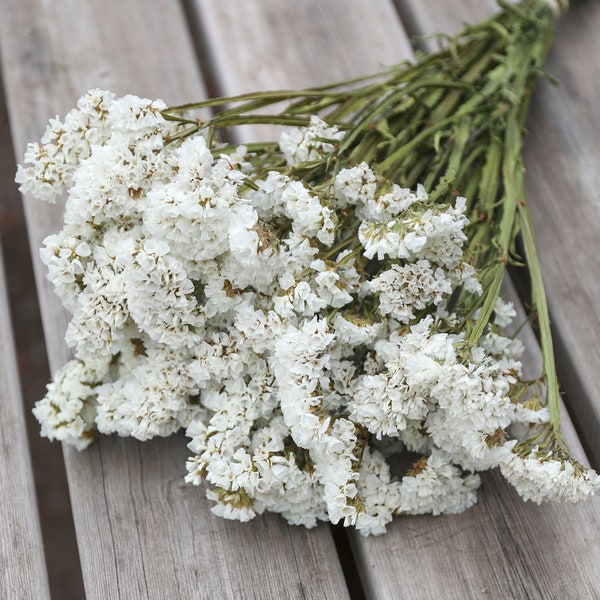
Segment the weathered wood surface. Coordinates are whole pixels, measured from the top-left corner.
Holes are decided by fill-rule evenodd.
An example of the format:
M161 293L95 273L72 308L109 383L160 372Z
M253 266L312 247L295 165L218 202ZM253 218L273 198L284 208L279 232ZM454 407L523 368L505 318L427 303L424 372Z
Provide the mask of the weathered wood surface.
M24 416L7 301L3 262L0 256L0 401L2 408L0 415L0 442L1 446L0 461L0 513L2 517L0 523L0 597L29 599L33 600L49 598L48 583L33 481L31 464L26 435Z
M346 598L347 591L331 535L326 525L310 531L289 527L274 515L245 526L213 517L202 491L183 484L187 452L183 436L140 445L132 440L104 439L83 454L66 447L66 462L87 598L176 598ZM105 87L120 94L129 93L162 98L173 104L204 96L201 76L180 5L164 0L150 3L132 0L111 3L109 11L105 2L1 1L0 35L3 72L15 148L19 154L29 140L39 139L49 116L69 110L82 92L91 87ZM51 368L56 370L69 356L63 340L67 318L48 286L38 260L37 279ZM61 209L26 199L26 209L34 257L44 237L60 227Z
M88 598L334 598L347 596L336 553L327 528L310 531L288 527L277 517L262 518L250 524L227 523L211 515L201 492L182 483L185 443L182 437L139 444L129 440L105 439L81 455L68 450L66 459ZM367 539L351 534L355 557L367 596L374 599L465 598L594 598L600 589L600 522L599 499L575 506L524 504L497 474L486 475L479 505L462 515L450 517L412 517L396 520L387 536ZM107 87L119 93L133 92L175 103L202 97L203 88L186 25L178 3L129 0L112 4L66 0L56 2L0 0L0 44L16 151L38 138L49 115L66 111L87 87ZM598 48L599 8L582 9L564 20L552 64L565 87L540 93L534 107L526 154L530 198L552 309L563 351L573 344L571 363L563 356L569 390L581 390L580 414L587 419L590 446L597 431L598 370L597 289L598 264L587 250L600 235L597 199L598 181L590 158L598 142L598 121L588 122L600 97L600 65L580 58L584 50ZM411 52L407 36L391 0L306 0L290 3L273 0L226 1L189 0L190 30L198 33L220 92L230 94L260 88L303 87L367 72L400 60ZM396 0L410 33L453 32L463 21L480 19L494 9L492 0ZM66 318L49 289L39 266L37 274L52 369L69 357L62 339ZM59 227L60 210L28 201L27 208L34 256L43 236ZM566 434L579 453L583 452L569 423ZM534 343L527 360L531 366L540 360ZM556 244L559 229L569 232L569 239Z
M398 519L385 537L365 539L352 534L357 562L369 598L440 598L477 597L484 593L496 598L587 598L590 589L600 588L595 565L600 556L598 500L576 507L557 505L539 507L524 504L497 473L486 475L479 505L463 515L450 517L426 517ZM327 66L329 78L338 79L364 72L365 50L369 43L364 36L373 35L374 49L390 48L391 54L383 56L383 62L393 62L407 56L406 37L398 20L389 17L389 7L357 2L352 3L353 18L364 25L359 36L330 24L332 7L312 2L295 3L293 19L286 11L278 10L275 2L246 2L233 10L230 4L198 0L207 37L215 55L218 49L219 72L223 72L223 94L241 93L259 87L273 88L317 85L323 82L320 66L323 61L316 43L293 44L278 52L278 40L313 39L307 32L319 28L329 47ZM481 2L415 2L403 2L401 13L410 14L413 27L420 33L455 30L463 20L485 18L493 4ZM533 335L528 331L529 367L539 366L540 356ZM565 416L565 430L578 456L583 453L569 421ZM251 39L251 57L240 57L240 44L234 41ZM581 586L576 588L565 579L564 572L577 571ZM251 65L270 64L277 52L277 67L263 72ZM584 549L595 557L580 563L579 557ZM356 71L348 73L345 67L349 62L356 65ZM335 58L338 54L344 57L338 68ZM388 15L373 23L373 16ZM335 8L347 3L331 3Z

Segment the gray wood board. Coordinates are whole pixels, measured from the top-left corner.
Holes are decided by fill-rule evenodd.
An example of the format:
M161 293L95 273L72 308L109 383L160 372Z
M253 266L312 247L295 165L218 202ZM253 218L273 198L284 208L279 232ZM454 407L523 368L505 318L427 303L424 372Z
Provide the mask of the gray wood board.
M497 473L486 474L479 505L462 515L450 517L409 517L397 519L387 535L379 538L365 538L351 535L363 582L370 598L388 599L447 598L587 598L586 590L600 585L593 565L600 555L597 501L575 507L558 505L539 506L524 503ZM391 64L408 56L407 40L399 22L387 3L352 2L352 25L338 26L345 18L335 12L347 10L349 2L298 2L293 5L274 2L246 2L242 5L196 0L207 39L216 56L224 94L235 94L257 88L303 87L363 73L382 64ZM469 12L457 2L417 2L411 4L414 22L418 22L419 10L440 15L439 24L455 30ZM533 334L527 329L529 352L526 360L529 370L539 369L540 357ZM565 418L565 430L578 457L584 456L569 420ZM470 2L475 18L483 18L492 5ZM566 587L572 579L563 575L573 569L582 582L580 588ZM582 565L578 559L584 549L592 554ZM251 40L251 51L244 54L244 40ZM282 39L297 40L297 44L281 44ZM371 46L374 50L374 61L369 63ZM327 48L327 61L323 61L323 47ZM348 70L348 65L355 65L356 71ZM274 65L262 70L261 65Z
M92 598L261 598L346 598L347 590L328 527L307 531L289 527L275 515L248 525L224 522L211 514L202 491L182 483L187 453L183 436L139 444L132 440L103 439L82 454L65 447L67 469L87 597ZM92 87L106 87L120 94L130 93L161 98L172 104L201 98L205 93L180 5L164 0L150 3L130 0L111 4L70 0L57 3L28 0L18 3L2 0L0 27L2 66L15 149L20 154L28 141L38 140L50 115L66 113L85 90ZM68 318L51 291L39 260L34 261L51 369L59 368L70 356L62 339ZM44 237L60 227L61 207L24 199L34 257Z
M0 513L2 517L0 524L0 595L4 598L19 598L35 600L49 598L48 580L46 571L33 477L25 426L22 397L18 381L16 358L7 300L3 262L0 256L0 400L2 407L0 414L0 437L2 450L0 456Z
M496 471L485 474L478 504L462 515L447 517L409 517L398 519L390 529L390 533L382 538L353 539L358 560L364 565L363 580L370 598L384 599L459 598L585 599L594 597L600 588L600 579L596 567L600 558L599 498L578 505L550 504L539 506L523 502ZM482 2L452 0L426 3L408 0L403 3L403 12L408 11L419 32L426 34L436 31L452 32L458 29L462 21L484 17ZM530 330L527 334L529 351L525 361L527 365L539 364L539 353ZM582 457L581 447L569 421L565 419L565 434L578 457ZM538 146L529 138L528 157L543 152L544 145ZM395 580L389 577L392 572L399 574ZM487 10L492 10L492 3L487 3ZM412 574L406 578L402 573Z

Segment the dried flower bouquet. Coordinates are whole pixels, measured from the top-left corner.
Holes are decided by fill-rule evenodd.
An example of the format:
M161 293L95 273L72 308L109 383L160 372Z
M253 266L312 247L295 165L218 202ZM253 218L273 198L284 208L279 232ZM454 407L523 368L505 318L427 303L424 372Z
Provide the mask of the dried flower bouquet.
M526 500L584 499L600 487L600 477L571 458L561 433L559 396L546 301L524 192L521 144L528 100L551 41L560 2L525 0L451 38L441 50L375 76L310 90L256 93L169 108L161 102L91 90L63 120L52 119L40 144L30 144L16 178L22 190L49 201L67 191L63 230L45 240L42 254L50 280L72 317L66 337L76 357L57 372L34 412L45 436L85 447L99 434L118 434L144 440L186 429L190 440L187 480L195 485L208 480L216 514L245 521L266 510L280 513L291 523L313 527L319 519L353 525L363 533L382 533L395 514L458 513L475 503L479 471L497 467ZM498 296L507 263L526 261L531 275L533 316L539 328L545 370L535 382L522 380L519 341L503 333L516 311ZM278 141L240 146L224 143L228 128L259 123L287 126ZM396 474L389 463L409 455L411 466ZM515 239L522 236L525 256L517 256Z

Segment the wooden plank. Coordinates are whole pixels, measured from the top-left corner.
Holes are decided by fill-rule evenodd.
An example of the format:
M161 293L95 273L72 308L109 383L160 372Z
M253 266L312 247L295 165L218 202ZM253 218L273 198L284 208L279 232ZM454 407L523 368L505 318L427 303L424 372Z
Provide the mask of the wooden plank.
M576 507L557 505L537 506L523 503L497 473L486 474L479 504L462 515L447 517L409 517L397 519L386 536L365 539L352 534L353 545L368 597L380 599L414 598L541 598L587 598L586 589L597 589L600 584L594 566L599 557L598 532L598 500ZM327 67L330 78L348 76L346 65L361 61L357 71L367 67L371 35L374 47L380 48L383 39L389 47L382 62L393 62L403 57L400 49L407 48L404 33L386 3L352 2L353 21L360 24L358 34L336 27L338 10L340 19L348 4L339 2L297 2L293 7L274 2L246 2L234 11L223 3L197 0L206 36L215 48L219 48L220 72L227 74L222 83L224 93L238 93L258 87L296 87L321 83L321 54L311 54L324 28L328 46L336 56L328 56ZM467 3L473 12L467 11L458 1L425 3L416 1L410 4L415 22L419 14L439 14L445 29L457 28L459 20L486 15L479 2ZM251 40L252 64L259 65L273 60L273 52L282 63L265 72L245 65L239 40ZM534 370L540 359L533 335L529 331L527 364ZM568 419L564 430L579 457L582 451ZM295 36L304 41L280 50L281 41ZM586 561L580 564L579 558L585 547ZM573 585L573 577L579 578L578 588ZM338 54L342 66L336 71Z
M353 538L357 558L363 569L363 580L368 597L380 599L405 598L528 598L589 598L591 590L600 589L600 581L596 568L600 555L600 498L575 506L558 504L534 505L522 501L497 472L484 474L478 505L463 514L450 517L409 517L397 520L386 536L379 538ZM406 0L403 4L404 11L410 6L412 16L419 29L413 33L427 34L433 31L455 31L464 19L481 18L482 2L458 0L423 3L416 0ZM524 362L531 367L539 363L539 352L532 334L527 332L528 354ZM571 423L565 417L565 435L579 458L583 453ZM396 579L388 577L393 572L400 574ZM531 145L531 155L540 147ZM411 573L409 578L402 577L401 572Z
M2 517L0 524L0 595L4 598L42 599L49 598L48 582L28 445L27 441L21 393L18 381L17 368L6 292L3 261L0 256L0 400L2 407L0 415L0 438L2 446L0 457L0 513Z
M200 24L217 68L219 84L225 95L260 89L300 88L325 84L342 79L367 74L395 63L410 55L410 46L405 36L398 36L399 22L395 8L386 0L341 0L337 2L313 0L303 0L292 3L282 3L275 0L248 0L243 3L194 0L198 10Z
M392 65L411 53L407 37L394 35L399 23L395 10L388 0L324 2L317 0L283 3L276 0L251 0L243 3L206 0L194 0L201 31L216 68L218 86L221 95L233 95L251 91L311 87L370 73ZM277 139L278 128L260 126L240 128L241 141Z
M481 0L477 2L468 2L464 3L460 0L449 0L445 2L419 2L408 0L394 0L408 31L413 36L429 35L435 33L441 33L449 35L453 35L461 30L464 25L476 23L492 15L495 11L499 10L495 0ZM417 39L416 42L424 46L426 50L431 51L437 47L437 42L432 38L427 39Z
M246 526L217 519L209 511L203 492L183 483L187 452L183 436L140 444L131 440L104 439L82 454L66 447L66 462L87 598L256 598L348 597L329 528L323 527L308 531L287 527L278 517L268 517ZM167 0L148 3L141 0L128 0L111 4L68 0L58 3L28 0L18 3L2 0L0 27L1 53L15 149L20 152L28 141L39 139L49 115L66 112L85 89L102 85L120 94L129 92L151 97L162 97L171 104L201 98L204 92L180 6ZM52 370L57 368L70 356L62 339L67 319L46 282L41 264L36 260L37 279ZM34 256L44 236L60 227L61 206L46 206L26 198L26 210Z

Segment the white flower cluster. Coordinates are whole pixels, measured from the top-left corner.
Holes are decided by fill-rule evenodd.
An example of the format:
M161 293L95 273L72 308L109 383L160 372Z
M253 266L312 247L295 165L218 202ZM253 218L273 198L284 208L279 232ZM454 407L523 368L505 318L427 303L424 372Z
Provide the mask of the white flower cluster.
M47 238L41 253L51 282L72 316L66 338L76 357L58 373L34 411L44 435L85 447L97 433L130 436L143 440L171 434L184 426L191 441L187 480L195 484L208 480L216 514L245 521L266 510L281 513L290 523L314 526L318 519L355 526L364 533L382 533L395 514L458 513L475 503L479 470L499 466L526 496L530 465L515 454L507 430L512 423L537 422L541 412L529 414L510 395L520 375L519 345L498 332L512 318L511 307L499 301L492 326L476 347L467 348L464 332L467 317L451 310L450 300L455 292L476 298L482 289L464 251L466 200L458 198L454 206L432 204L422 186L414 192L382 180L366 163L340 169L326 186L313 186L294 176L294 166L327 157L343 133L313 116L308 127L284 133L280 146L288 166L257 177L245 147L217 157L199 134L168 144L179 129L161 116L162 102L90 91L63 122L53 119L41 143L30 145L17 175L22 190L48 200L67 190L63 230ZM540 494L559 498L589 493L598 487L596 476L566 470L552 476L553 485ZM393 474L387 459L403 451L418 453L408 471ZM585 480L577 493L569 491L578 478Z
M591 469L587 469L573 461L554 457L552 452L541 451L536 447L531 449L527 455L522 456L518 453L512 453L509 459L501 464L502 473L524 499L533 501L539 504L544 501L559 499L572 502L576 502L592 495L600 486L600 476Z

